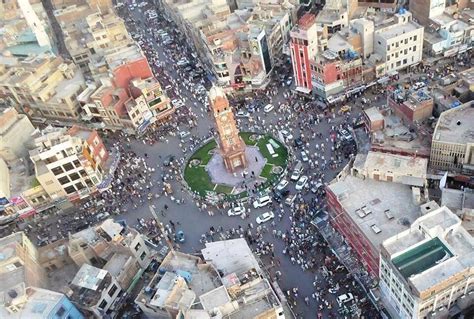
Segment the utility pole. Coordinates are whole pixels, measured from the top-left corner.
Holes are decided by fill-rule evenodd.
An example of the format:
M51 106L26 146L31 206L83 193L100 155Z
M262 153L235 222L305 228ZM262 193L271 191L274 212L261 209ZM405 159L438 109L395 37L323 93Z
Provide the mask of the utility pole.
M171 252L173 252L175 251L173 245L173 244L168 235L163 225L160 221L152 205L149 205L149 207L150 211L154 218L162 234L165 238L166 243Z

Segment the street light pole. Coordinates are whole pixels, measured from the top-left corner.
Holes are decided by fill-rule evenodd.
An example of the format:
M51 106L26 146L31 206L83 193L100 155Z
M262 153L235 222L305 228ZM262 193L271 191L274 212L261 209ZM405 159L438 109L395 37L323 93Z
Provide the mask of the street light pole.
M174 252L174 248L172 243L167 233L164 228L163 224L160 221L152 205L149 205L149 207L150 211L154 218L161 232L165 238L167 245L171 252Z

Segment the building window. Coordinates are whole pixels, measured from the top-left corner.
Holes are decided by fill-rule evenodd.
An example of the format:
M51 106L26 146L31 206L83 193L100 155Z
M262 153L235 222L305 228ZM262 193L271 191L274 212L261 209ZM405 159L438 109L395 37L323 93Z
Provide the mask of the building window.
M140 243L136 243L138 244L134 247L135 251L137 251L141 248L141 244Z
M66 170L64 171L69 171L74 169L74 167L71 163L67 163L63 165L63 168Z
M108 294L111 297L115 294L117 290L117 286L115 284L109 289Z
M61 317L65 314L66 310L61 306L56 313L56 316Z
M73 174L69 175L69 178L73 181L74 181L80 178L79 175L80 174L75 173L71 173Z
M64 185L70 182L69 178L66 176L62 177L57 180L59 181L61 185Z
M73 163L76 168L82 167L81 166L81 165L79 161L78 160L74 160Z
M416 51L416 46L417 45L413 46L413 51Z
M65 190L67 194L71 194L75 192L77 190L73 187L75 186L67 186L69 187L65 188Z
M417 41L417 36L416 34L413 38L413 41Z
M104 309L107 305L107 301L106 300L102 300L102 301L99 305L98 307L102 309Z
M144 261L142 260L144 260L146 256L146 252L143 252L140 256L140 260Z
M53 167L52 171L54 175L59 175L65 172L64 171L62 168L62 167L59 166L54 168Z

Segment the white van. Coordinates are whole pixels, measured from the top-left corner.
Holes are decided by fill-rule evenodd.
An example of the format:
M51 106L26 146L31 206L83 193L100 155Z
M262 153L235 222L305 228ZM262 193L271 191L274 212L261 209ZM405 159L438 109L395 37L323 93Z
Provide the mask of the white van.
M272 202L270 197L267 195L264 196L259 198L253 202L253 206L254 208L258 208L263 207L271 203Z
M341 306L346 303L350 302L354 300L352 293L346 293L348 294L343 294L337 297L337 303Z

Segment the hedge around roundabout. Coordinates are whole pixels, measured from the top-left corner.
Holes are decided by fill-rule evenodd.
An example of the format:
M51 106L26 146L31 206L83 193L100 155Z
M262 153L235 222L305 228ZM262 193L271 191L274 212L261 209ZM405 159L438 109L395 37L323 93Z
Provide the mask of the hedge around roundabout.
M243 192L236 194L232 194L233 187L225 185L212 183L211 179L205 168L213 154L212 152L217 146L216 140L212 139L196 150L188 160L184 172L184 179L190 189L201 197L205 197L208 192L212 191L218 194L223 194L227 200L236 200L247 197L247 193ZM288 160L288 151L286 146L269 134L262 134L250 132L241 132L240 135L244 141L248 146L257 146L267 161L260 175L267 180L259 188L259 190L264 190L278 182L282 173L276 174L273 168L277 166L282 168L279 171L284 172L286 168ZM274 149L278 157L272 157L267 149L266 145L271 138L281 147ZM252 136L257 136L257 139L252 139Z

